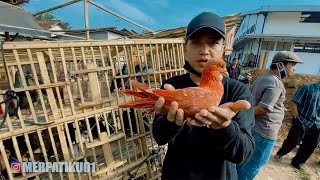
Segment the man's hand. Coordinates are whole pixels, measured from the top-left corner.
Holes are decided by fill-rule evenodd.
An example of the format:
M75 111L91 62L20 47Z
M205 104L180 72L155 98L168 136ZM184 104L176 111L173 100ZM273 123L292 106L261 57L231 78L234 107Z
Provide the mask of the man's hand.
M183 110L179 108L179 104L175 101L171 103L168 114L167 115L167 120L170 122L175 122L178 126L182 126L184 123L185 122L184 117L184 112ZM165 101L164 98L160 97L156 102L154 108L155 113L157 114L161 114L163 107ZM168 84L165 84L164 87L167 90L173 90L175 89L172 85Z
M239 100L235 102L230 102L223 104L218 107L214 106L211 106L208 110L204 109L203 109L198 113L195 116L196 119L187 118L187 121L188 125L198 126L199 127L207 125L214 129L221 129L227 127L231 122L232 118L236 115L239 110L244 109L249 109L251 105L248 101L244 100Z

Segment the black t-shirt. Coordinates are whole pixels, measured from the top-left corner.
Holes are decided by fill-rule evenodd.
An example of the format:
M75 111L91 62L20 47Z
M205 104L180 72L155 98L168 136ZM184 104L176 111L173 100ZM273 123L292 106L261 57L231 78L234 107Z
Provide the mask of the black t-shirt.
M239 78L239 76L241 72L240 71L240 67L238 66L235 67L237 68L233 68L232 66L229 66L227 69L227 70L229 74L229 76L230 78L238 80Z
M165 116L156 116L153 126L153 136L159 145L163 145L168 143L168 150L164 162L162 173L162 179L194 179L198 180L203 179L237 179L236 164L242 163L248 160L253 152L254 144L251 134L251 129L254 124L253 106L248 110L242 110L234 117L232 122L228 127L217 130L205 127L196 127L185 125L181 127L168 121ZM228 102L234 102L241 99L248 100L252 104L252 94L246 85L230 78L222 78L224 88L224 93L221 104ZM197 86L190 78L189 74L185 74L180 76L176 76L167 80L165 83L171 84L177 89Z

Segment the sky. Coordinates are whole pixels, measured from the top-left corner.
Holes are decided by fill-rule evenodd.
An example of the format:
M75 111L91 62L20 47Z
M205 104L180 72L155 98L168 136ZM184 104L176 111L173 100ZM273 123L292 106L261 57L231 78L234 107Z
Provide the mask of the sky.
M182 27L187 25L190 20L195 16L205 11L210 11L222 16L236 14L240 12L245 12L260 8L262 6L287 5L320 5L320 0L93 0L94 2L99 4L110 10L139 24L155 31ZM143 29L137 26L131 24L96 7L89 3L88 2L89 24L89 28L117 27L119 31L123 28L132 29L142 33ZM52 11L52 14L60 20L68 22L72 29L84 29L84 17L83 2L78 2L78 3ZM70 1L71 0L30 0L29 3L24 4L22 7L28 10L32 13L38 12Z

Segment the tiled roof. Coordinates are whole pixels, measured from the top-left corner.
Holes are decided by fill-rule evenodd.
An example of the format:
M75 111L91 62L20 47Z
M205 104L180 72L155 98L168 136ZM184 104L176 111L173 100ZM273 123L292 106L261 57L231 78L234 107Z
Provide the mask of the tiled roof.
M38 22L40 26L44 28L45 29L49 29L53 27L54 26L58 25L60 22L59 20L52 20L48 21L40 21Z

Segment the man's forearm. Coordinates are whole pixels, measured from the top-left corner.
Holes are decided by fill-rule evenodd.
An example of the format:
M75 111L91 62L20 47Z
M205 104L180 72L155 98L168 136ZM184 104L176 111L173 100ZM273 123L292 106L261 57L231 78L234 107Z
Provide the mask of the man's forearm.
M212 129L208 134L208 138L211 139L215 139L212 143L212 147L224 149L224 155L226 159L227 160L233 163L238 164L242 163L247 161L250 156L252 155L254 147L254 142L253 138L249 132L252 128L244 129L240 129L240 128L237 122L233 121L232 121L230 125L225 128L216 130L217 129ZM251 120L252 124L253 127L253 120Z
M291 112L294 117L294 118L298 118L298 111L297 104L295 102L291 101L289 103L289 107Z
M159 145L163 145L166 144L176 136L180 131L183 127L184 126L177 126L175 122L170 122L167 120L166 115L156 115L153 124L153 135L156 141Z

